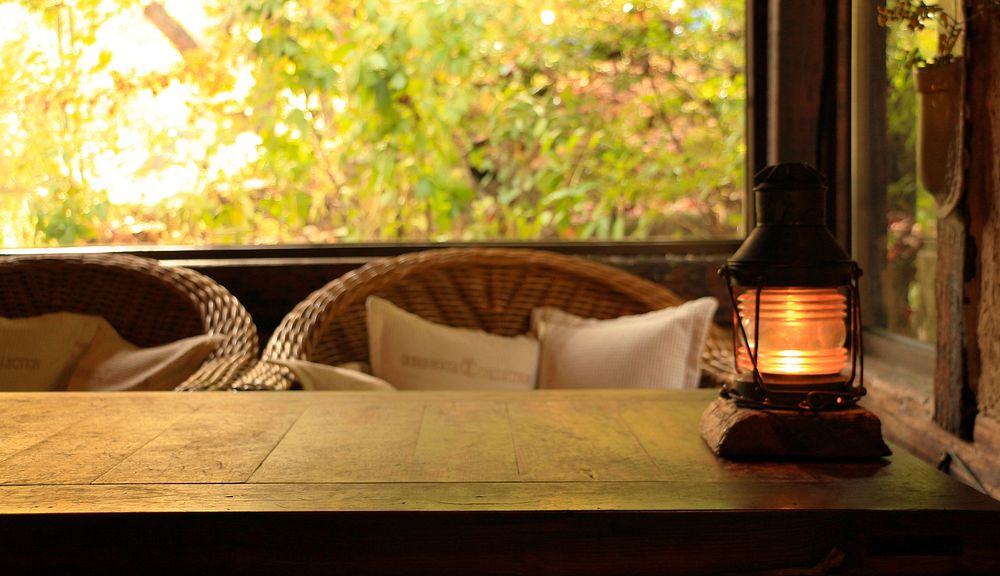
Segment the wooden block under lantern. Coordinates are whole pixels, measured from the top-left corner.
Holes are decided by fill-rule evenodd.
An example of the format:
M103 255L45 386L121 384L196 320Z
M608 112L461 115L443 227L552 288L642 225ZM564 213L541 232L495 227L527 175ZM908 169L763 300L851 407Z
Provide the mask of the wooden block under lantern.
M709 447L718 455L726 458L761 457L840 459L868 459L885 457L892 453L881 436L881 423L877 416L862 407L818 412L786 410L766 410L740 407L732 400L718 398L710 404L701 417L700 434Z

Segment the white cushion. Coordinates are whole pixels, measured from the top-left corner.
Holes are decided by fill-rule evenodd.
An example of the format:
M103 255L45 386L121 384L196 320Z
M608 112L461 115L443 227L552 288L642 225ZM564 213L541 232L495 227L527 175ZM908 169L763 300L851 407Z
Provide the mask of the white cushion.
M679 389L697 388L700 380L700 358L711 320L719 303L714 298L706 297L679 306L637 315L605 320L581 318L554 308L538 308L533 311L532 324L541 344L541 355L539 373L539 388L656 388Z
M342 366L333 366L301 360L289 359L271 360L276 364L285 366L292 370L296 378L305 390L364 391L391 391L396 389L384 380L358 370Z
M67 390L76 391L171 390L183 382L197 370L223 339L223 336L203 334L186 338L155 347L140 348L123 339L106 320L99 319L98 328L88 348L80 358L67 386Z
M444 326L423 319L399 308L384 299L372 296L366 301L370 359L374 375L391 383L398 389L436 390L488 389L526 390L535 388L539 349L537 340L526 336L506 337L475 330Z
M64 389L75 367L92 340L101 321L98 317L62 312L23 318L0 318L0 391L47 391Z

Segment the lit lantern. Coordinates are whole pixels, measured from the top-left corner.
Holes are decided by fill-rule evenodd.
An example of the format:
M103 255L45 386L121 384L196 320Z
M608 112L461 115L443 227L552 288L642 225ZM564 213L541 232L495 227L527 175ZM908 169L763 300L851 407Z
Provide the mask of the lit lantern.
M767 167L755 176L757 225L719 273L727 280L733 311L736 378L722 393L742 406L765 408L822 410L851 407L864 394L860 310L858 287L859 269L825 226L825 185L823 176L807 165L795 163Z

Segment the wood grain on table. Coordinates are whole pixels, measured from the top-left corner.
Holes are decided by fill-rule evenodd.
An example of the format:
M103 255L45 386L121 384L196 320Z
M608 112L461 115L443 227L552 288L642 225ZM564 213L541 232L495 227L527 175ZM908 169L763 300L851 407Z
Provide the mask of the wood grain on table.
M698 437L698 417L715 395L712 391L616 391L328 393L15 393L0 395L0 539L11 544L0 552L0 565L26 566L44 546L64 546L58 536L73 530L80 542L54 556L44 549L56 569L78 567L80 547L103 550L100 559L122 567L169 560L175 565L239 567L240 571L269 572L292 555L297 572L321 573L333 567L358 572L383 572L403 565L411 573L468 573L490 558L488 573L659 573L669 565L690 573L817 566L833 549L848 555L838 565L849 574L897 565L971 571L1000 570L1000 505L898 449L890 458L867 462L729 461L716 458ZM97 544L110 536L148 541L113 553ZM324 555L334 540L337 556Z

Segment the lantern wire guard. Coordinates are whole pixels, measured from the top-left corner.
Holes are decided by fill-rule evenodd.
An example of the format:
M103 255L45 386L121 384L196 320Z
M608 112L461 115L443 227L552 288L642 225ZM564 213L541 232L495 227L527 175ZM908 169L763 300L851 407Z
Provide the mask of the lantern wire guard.
M847 306L850 346L850 370L846 377L821 377L811 380L804 376L797 383L795 377L788 378L780 385L770 384L762 374L759 364L761 294L765 287L759 284L752 290L755 302L753 323L755 334L752 345L740 315L731 271L727 264L721 267L719 273L726 281L733 313L733 332L734 366L738 375L734 382L723 387L721 393L722 397L734 400L739 406L764 409L789 409L807 411L815 411L848 408L854 406L858 400L867 393L863 385L863 339L861 327L861 310L858 283L861 271L855 263L851 270L851 279L847 291ZM740 348L741 340L752 367L749 373L750 381L740 365Z

